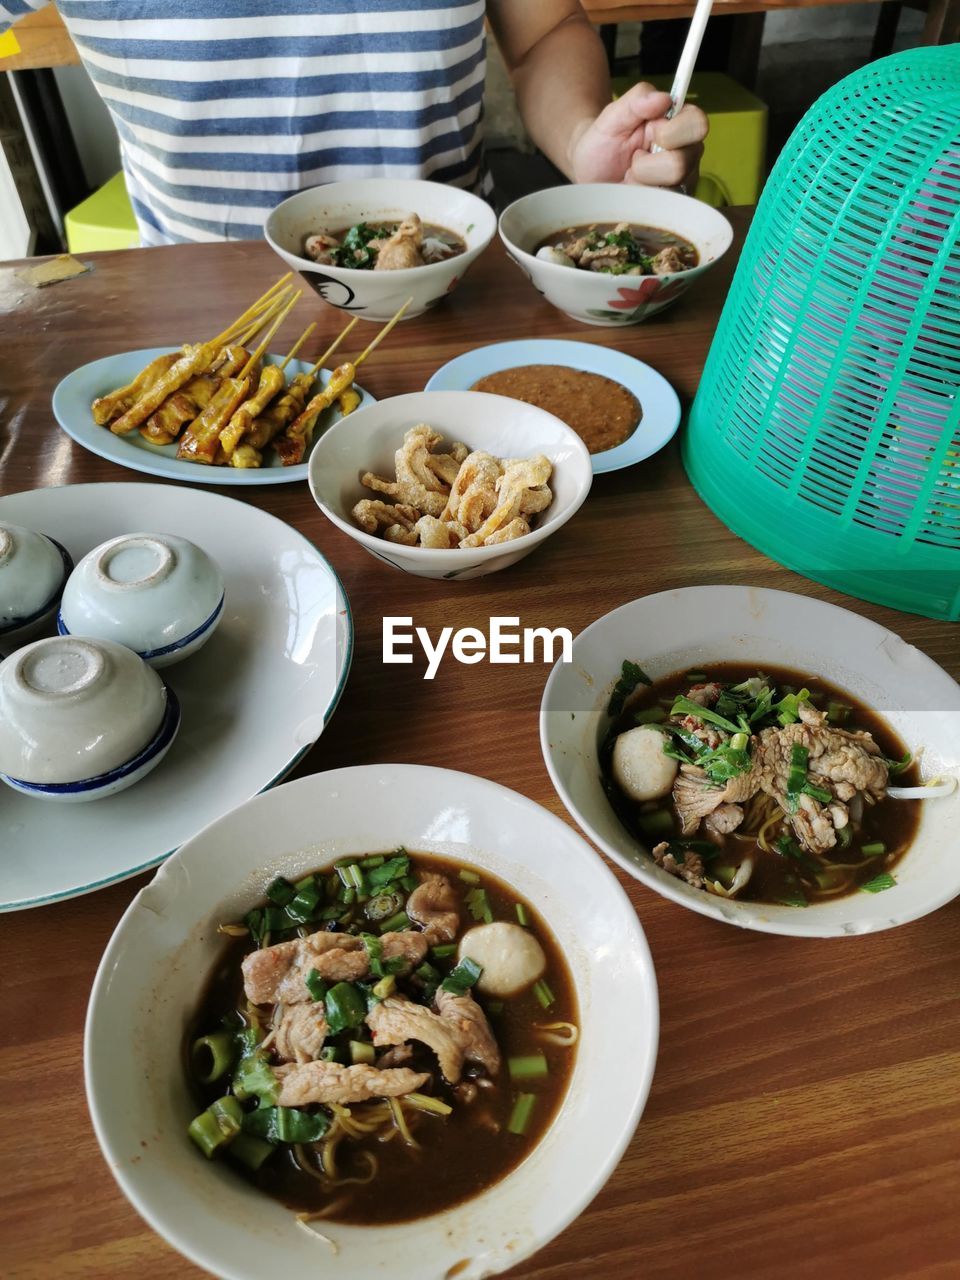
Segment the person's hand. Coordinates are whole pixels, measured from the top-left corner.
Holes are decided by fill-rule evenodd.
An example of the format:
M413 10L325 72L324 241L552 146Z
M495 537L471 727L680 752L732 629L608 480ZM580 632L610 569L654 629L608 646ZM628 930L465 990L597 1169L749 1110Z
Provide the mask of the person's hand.
M624 182L663 187L684 187L691 191L696 183L698 168L708 127L707 116L698 108L687 103L673 119L664 118L671 105L670 95L640 82L609 105L592 121L584 123L574 135L570 146L571 171L574 182ZM663 149L653 154L654 145Z

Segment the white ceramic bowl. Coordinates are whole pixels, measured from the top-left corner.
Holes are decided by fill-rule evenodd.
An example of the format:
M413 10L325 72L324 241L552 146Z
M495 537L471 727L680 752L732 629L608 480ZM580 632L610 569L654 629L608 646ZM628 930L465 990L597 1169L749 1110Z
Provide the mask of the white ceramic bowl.
M129 647L154 668L169 666L195 653L211 637L222 616L224 600L223 577L214 562L199 546L179 536L161 533L123 534L93 549L79 563L66 583L58 617L58 632L108 640Z
M369 321L388 320L408 298L414 299L404 316L405 320L421 314L451 291L494 236L497 218L487 202L464 190L429 181L371 178L331 183L305 190L281 202L269 215L264 228L267 241L289 267L297 270L326 303ZM464 254L440 263L392 271L360 270L315 263L304 255L304 239L322 228L337 231L363 221L399 221L409 212L416 212L423 222L440 226L459 235L468 245Z
M107 948L92 990L85 1036L86 1095L103 1153L125 1194L155 1230L200 1267L232 1280L259 1280L266 1275L334 1274L347 1280L445 1280L479 1280L519 1263L572 1222L608 1179L632 1135L649 1091L657 1052L658 1006L653 966L641 927L623 891L598 857L568 825L517 793L465 773L408 765L368 765L309 776L257 797L187 842L134 899ZM576 985L582 1033L568 1093L547 1134L525 1161L500 1182L461 1206L406 1224L363 1227L323 1224L338 1253L296 1224L292 1211L258 1192L223 1163L203 1161L185 1135L196 1108L183 1077L181 1037L198 997L198 979L212 969L223 945L216 926L250 908L277 873L297 878L339 856L401 845L425 853L443 853L497 874L536 904L564 951Z
M834 682L878 712L914 752L922 747L921 768L924 778L960 771L960 688L935 662L891 632L851 612L805 596L741 586L709 586L665 592L638 599L602 617L575 638L572 663L555 667L547 682L541 706L541 746L551 778L568 811L597 845L632 876L671 900L713 918L760 931L799 936L835 936L879 931L923 916L960 894L960 863L956 856L956 833L960 820L960 790L943 799L925 801L917 838L895 869L896 886L878 894L863 892L802 908L726 900L693 888L655 866L640 843L620 823L603 792L596 750L608 727L607 701L625 658L638 662L651 678L728 661L791 666Z
M104 797L132 785L156 766L171 744L179 724L179 703L158 677L133 651L112 642L71 637L55 637L34 642L0 663L0 779L23 794L45 799L78 801Z
M526 556L574 515L586 498L592 483L591 457L579 436L567 425L548 412L514 399L471 391L410 393L382 401L333 425L316 441L310 461L309 484L315 501L331 521L378 559L419 577L469 580L502 569ZM470 549L434 550L391 543L360 530L350 512L359 499L379 496L360 485L360 475L367 471L394 478L394 455L409 427L425 422L442 434L446 443L461 441L472 450L484 450L496 456L518 458L543 453L555 468L549 483L555 497L529 534L507 543Z
M680 297L730 246L733 233L729 221L715 209L691 197L656 188L622 184L578 184L538 191L513 202L500 216L499 231L507 251L535 287L549 302L576 320L595 325L613 326L635 324L658 312ZM695 268L662 277L613 276L550 263L535 256L536 246L548 235L575 225L621 221L656 227L684 236L696 246L700 260Z
M29 640L52 619L73 562L69 552L59 543L45 535L15 524L0 521L0 643L10 651Z

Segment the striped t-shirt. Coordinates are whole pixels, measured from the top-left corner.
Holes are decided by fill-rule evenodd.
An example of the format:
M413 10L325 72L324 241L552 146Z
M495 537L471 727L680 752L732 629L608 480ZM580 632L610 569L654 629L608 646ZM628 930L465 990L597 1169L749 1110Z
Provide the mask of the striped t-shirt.
M86 67L117 124L129 192L145 244L260 237L267 213L288 194L319 183L355 177L425 177L490 194L482 153L482 101L485 67L484 0L58 0L58 6ZM46 0L0 0L0 24L40 7Z

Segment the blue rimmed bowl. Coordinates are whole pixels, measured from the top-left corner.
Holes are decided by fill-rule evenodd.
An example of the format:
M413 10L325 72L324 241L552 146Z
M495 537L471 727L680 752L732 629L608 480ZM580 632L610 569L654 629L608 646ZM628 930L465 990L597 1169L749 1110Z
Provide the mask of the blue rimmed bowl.
M41 800L83 801L110 796L136 783L158 765L173 742L180 725L180 706L174 693L133 651L112 642L67 636L34 641L0 664L0 779L13 790Z
M32 639L54 616L66 582L73 567L72 556L60 543L46 535L18 525L0 521L0 644L11 651Z
M130 648L154 668L166 667L195 653L211 637L222 616L224 601L223 577L215 563L199 546L181 537L163 533L133 533L114 538L93 549L79 563L65 586L57 622L58 633L109 640Z

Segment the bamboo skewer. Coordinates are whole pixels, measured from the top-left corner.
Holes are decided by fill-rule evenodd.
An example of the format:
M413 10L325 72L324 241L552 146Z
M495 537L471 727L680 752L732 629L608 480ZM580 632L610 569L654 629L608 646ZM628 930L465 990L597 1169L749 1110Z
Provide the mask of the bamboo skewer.
M316 327L316 322L311 322L311 324L305 329L289 352L285 357L279 367L282 373L289 363L294 357L306 339Z
M359 317L354 317L334 340L323 354L311 368L307 371L308 375L313 375L322 368L330 357L336 351L343 341L349 334L358 322Z
M243 379L263 354L283 320L302 295L302 291L297 291L283 306L271 325L257 349L250 357L247 363L240 372L236 375L238 379Z
M248 327L236 336L236 341L240 346L244 346L253 339L273 317L279 308L283 306L288 296L289 287L275 296L260 314L249 323Z
M239 331L243 330L251 319L255 317L263 309L270 298L289 280L293 273L289 272L278 281L249 307L226 329L219 335L206 344L220 346Z
M391 319L384 326L373 339L364 351L351 362L355 369L359 367L387 335L402 317L407 308L411 305L414 298L410 297L405 302Z

